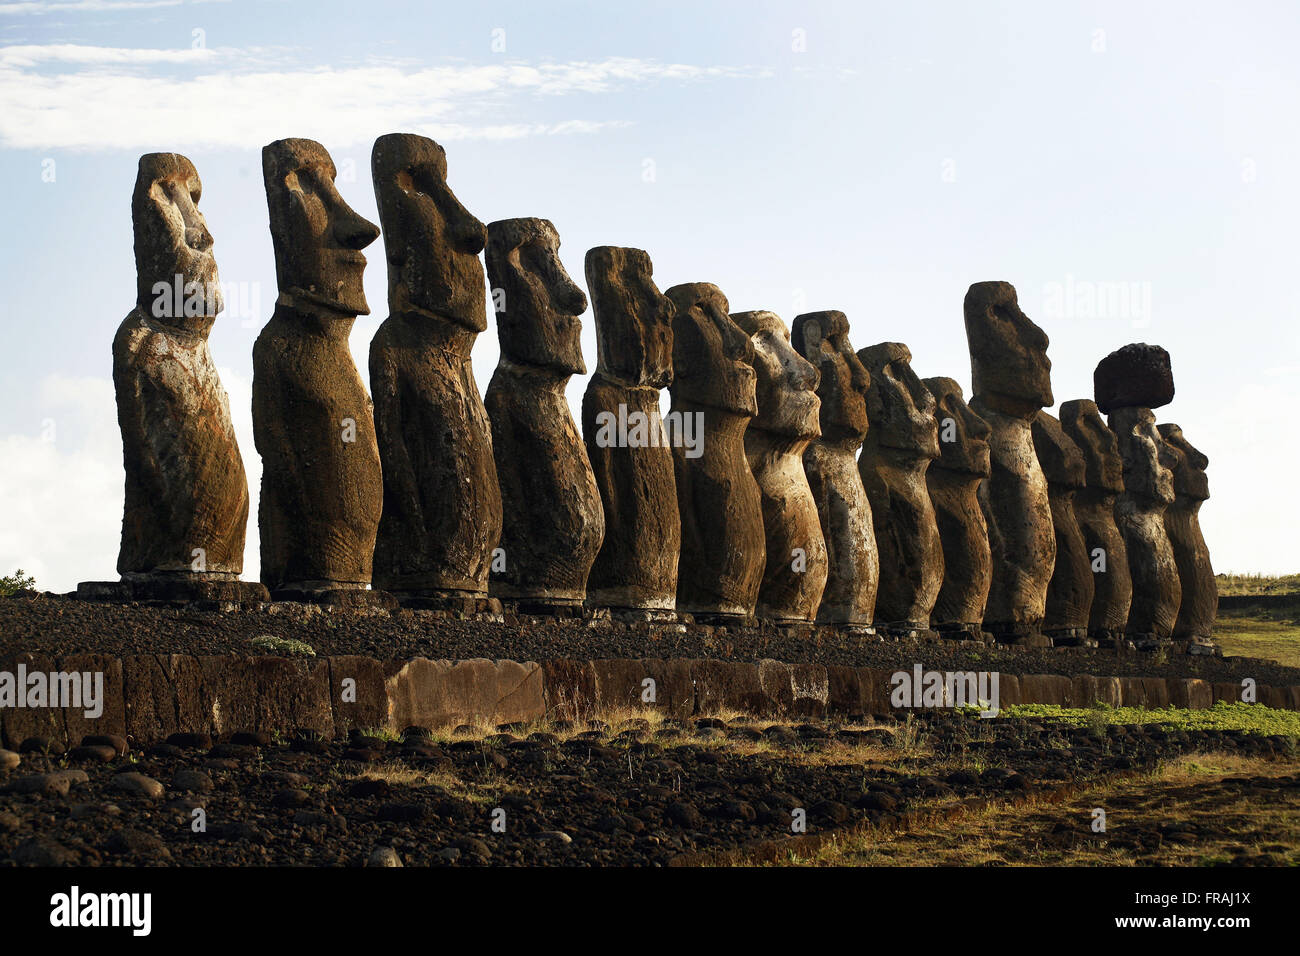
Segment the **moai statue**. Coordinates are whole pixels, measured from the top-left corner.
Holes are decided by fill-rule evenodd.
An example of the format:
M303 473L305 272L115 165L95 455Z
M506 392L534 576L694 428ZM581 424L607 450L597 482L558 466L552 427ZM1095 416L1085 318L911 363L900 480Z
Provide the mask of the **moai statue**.
M926 472L926 483L934 509L943 552L944 565L943 582L931 613L932 627L945 636L980 638L992 573L991 559L986 520L978 498L979 486L990 476L989 426L967 406L960 385L951 378L937 377L922 380L935 399L939 455Z
M804 470L803 457L808 445L819 435L820 400L816 394L819 370L794 350L785 323L771 311L735 312L730 318L749 335L754 349L754 368L757 378L757 414L744 434L745 454L760 491L766 546L766 564L758 595L757 616L762 619L784 622L813 622L827 581L827 553L816 504Z
M584 269L592 304L597 340L598 364L585 392L582 408L582 432L600 494L606 533L588 579L587 604L669 617L674 615L681 536L672 454L662 426L659 408L660 390L672 381L672 303L655 287L649 255L640 249L606 246L588 250Z
M746 332L730 319L728 302L718 286L707 283L689 283L672 287L664 293L674 305L670 426L682 439L671 441L682 539L677 591L677 611L696 615L746 619L753 618L767 560L760 490L746 458L744 438L747 427L757 411L754 349Z
M867 416L870 425L857 466L871 507L880 571L874 618L877 624L900 630L929 630L931 615L944 578L944 555L935 512L926 482L926 472L940 454L935 399L912 369L910 349L900 343L881 343L858 351L858 357L868 373Z
M981 486L981 501L988 525L992 564L992 579L984 627L1002 641L1043 646L1051 643L1040 631L1046 608L1047 591L1055 560L1055 546L1047 484L1034 449L1031 424L1039 409L1053 405L1047 335L1021 311L1013 285L997 281L974 283L964 300L964 316L972 367L972 409L990 426L991 477Z
M1164 513L1164 522L1178 569L1181 589L1181 600L1173 634L1174 640L1187 641L1189 653L1214 654L1212 631L1217 615L1217 584L1199 521L1199 509L1209 496L1206 472L1209 461L1206 456L1187 442L1177 424L1162 424L1157 427L1161 438L1161 463L1172 471L1175 499Z
M855 459L868 431L866 395L871 379L848 341L849 323L842 311L824 311L797 315L790 338L796 351L819 369L820 436L811 443L804 455L804 467L817 507L828 555L828 578L817 616L817 622L869 627L873 620L879 577L879 566L871 509Z
M1085 456L1085 485L1075 494L1074 511L1083 539L1093 577L1094 593L1088 624L1089 636L1103 647L1112 648L1122 641L1133 595L1126 545L1116 522L1116 501L1123 489L1123 465L1116 436L1105 423L1095 403L1090 400L1076 400L1062 403L1060 410L1061 427Z
M560 240L554 225L545 219L525 218L491 222L487 228L486 266L496 305L500 358L485 395L504 516L500 545L503 568L491 578L490 591L502 599L553 609L557 606L581 606L585 598L588 575L604 536L604 516L590 461L564 394L571 375L585 373L580 337L580 314L586 310L586 296L565 271L558 254Z
M1161 442L1152 410L1172 402L1174 387L1168 353L1158 346L1131 343L1101 360L1094 373L1095 400L1100 411L1108 415L1108 425L1116 435L1123 464L1123 491L1116 502L1116 520L1125 542L1134 593L1124 633L1141 649L1151 649L1171 639L1181 600L1181 586L1177 564L1164 521L1165 511L1174 502L1173 474L1159 460Z
M237 581L242 569L249 500L245 471L232 423L228 400L209 351L208 336L223 305L211 235L197 206L203 186L191 160L173 152L142 155L132 199L137 285L137 304L120 325L113 342L113 373L126 476L121 546L117 564L122 583L84 583L78 592L88 598L266 600L265 588Z
M323 145L307 139L284 139L264 147L262 157L279 292L273 314L253 345L253 419L255 442L264 462L259 510L262 582L283 597L333 600L331 592L363 590L370 584L375 537L382 505L382 477L370 400L352 359L347 338L357 315L369 313L362 282L366 260L361 251L378 237L378 228L351 209L335 189L335 165ZM353 595L349 601L371 600Z
M1086 485L1086 463L1082 451L1064 431L1060 422L1046 411L1039 411L1032 422L1032 435L1037 456L1047 482L1056 551L1054 568L1048 588L1043 629L1059 646L1089 644L1088 627L1095 590L1090 555L1075 513L1076 496Z
M383 513L375 549L375 583L415 607L455 606L468 611L487 610L488 577L502 529L502 507L488 417L472 372L471 348L486 325L485 274L479 256L486 239L486 228L460 204L447 183L445 151L431 139L411 134L387 134L376 139L370 159L388 266L389 315L372 339L369 356L370 381L375 401L375 422L383 464ZM509 568L510 554L495 554Z

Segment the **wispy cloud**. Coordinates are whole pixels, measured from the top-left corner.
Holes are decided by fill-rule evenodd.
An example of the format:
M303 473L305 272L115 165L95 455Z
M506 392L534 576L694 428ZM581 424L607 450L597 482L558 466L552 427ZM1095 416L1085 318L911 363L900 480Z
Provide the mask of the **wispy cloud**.
M18 2L7 2L0 5L0 15L36 15L48 13L77 12L111 12L179 6L183 0L18 0Z
M541 123L519 97L555 97L608 94L636 85L761 77L768 73L745 67L699 66L626 58L534 64L519 62L411 67L380 61L357 67L270 69L268 51L235 49L163 50L64 45L0 47L0 146L29 149L149 149L164 141L172 148L257 147L291 132L341 146L368 140L379 129L403 129L445 139L498 138L586 133L627 124L626 120L563 118Z

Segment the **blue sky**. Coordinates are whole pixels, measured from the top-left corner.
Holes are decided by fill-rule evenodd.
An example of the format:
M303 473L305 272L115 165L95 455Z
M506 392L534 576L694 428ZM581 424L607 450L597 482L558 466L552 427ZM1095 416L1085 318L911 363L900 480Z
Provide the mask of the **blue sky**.
M274 267L260 169L260 146L287 135L320 139L341 169L340 193L374 222L369 146L383 132L422 132L447 147L451 187L480 220L539 215L557 224L567 269L581 285L585 249L606 243L649 250L660 287L709 280L724 289L734 310L770 309L790 321L797 312L835 307L850 316L855 346L905 341L920 375L948 375L970 386L961 304L970 282L1000 278L1016 285L1024 311L1049 333L1056 400L1090 397L1096 361L1128 341L1161 343L1172 355L1178 396L1157 418L1176 422L1210 458L1211 498L1201 515L1217 570L1295 572L1300 516L1290 503L1300 452L1290 439L1297 394L1300 290L1293 281L1299 199L1300 7L1285 3L548 3L428 4L66 0L0 4L0 171L8 236L0 263L7 345L0 353L0 574L21 566L55 591L115 575L123 475L111 386L111 337L135 297L129 200L140 153L179 150L195 160L223 283L239 283L210 340L230 396L254 496L260 472L250 430L251 346L275 299ZM351 345L364 376L369 339L386 314L386 277L378 243L365 279L372 315L357 322ZM477 341L475 374L484 389L498 356L494 325ZM257 529L250 523L245 577L257 575ZM583 339L589 368L596 364L589 313ZM586 382L577 377L568 394L576 407Z

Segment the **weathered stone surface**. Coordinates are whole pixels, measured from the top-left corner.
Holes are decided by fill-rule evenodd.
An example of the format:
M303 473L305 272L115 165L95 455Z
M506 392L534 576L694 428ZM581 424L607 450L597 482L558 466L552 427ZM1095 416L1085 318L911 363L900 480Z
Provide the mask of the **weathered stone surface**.
M926 481L927 471L940 454L935 399L910 367L911 351L902 343L883 343L862 349L857 354L871 380L866 400L870 426L857 464L871 508L880 569L875 611L875 622L897 626L927 628L944 578L944 556L936 516Z
M985 616L985 628L1001 636L1039 627L1045 614L1047 589L1055 560L1055 546L1047 486L1033 446L1031 422L1040 409L1053 403L1047 335L1027 317L1019 307L1014 287L1005 282L982 282L971 285L964 302L965 324L972 364L973 398L970 406L990 427L991 476L981 487L981 501L988 525L993 576Z
M772 716L786 716L823 717L827 712L829 701L829 681L826 667L818 664L791 664L769 659L758 661L759 682L769 700L768 707Z
M1072 699L1074 707L1090 707L1097 703L1102 703L1115 708L1122 704L1122 690L1118 677L1100 677L1089 675L1076 675L1072 681Z
M1217 615L1217 584L1199 521L1199 511L1203 501L1209 497L1207 476L1208 458L1187 441L1177 424L1162 424L1157 427L1161 438L1160 463L1172 471L1174 500L1164 513L1164 522L1179 573L1181 598L1173 633L1174 639L1210 638Z
M582 406L582 432L601 498L606 533L588 579L588 605L626 608L671 610L675 606L681 538L673 460L660 420L658 392L672 380L673 304L655 287L650 257L640 249L604 246L587 251L585 271L597 335L598 366L587 387Z
M175 153L150 153L141 157L132 201L137 275L137 303L118 329L113 342L113 374L126 477L122 536L117 568L124 578L144 583L152 578L235 579L242 570L249 497L243 462L235 436L228 401L209 350L208 336L223 305L210 232L197 206L203 186L190 159Z
M1132 601L1133 587L1125 544L1115 519L1116 501L1123 488L1123 465L1116 437L1103 420L1096 404L1088 399L1063 402L1060 409L1060 426L1083 454L1085 465L1085 485L1075 493L1074 510L1093 574L1094 593L1088 624L1090 636L1111 643L1123 634Z
M1125 632L1132 637L1168 640L1172 635L1181 599L1181 587L1178 569L1164 521L1164 514L1174 499L1172 472L1159 461L1160 439L1151 410L1143 407L1118 407L1108 415L1109 426L1116 434L1123 463L1124 490L1117 499L1116 522L1124 539L1133 586L1133 596Z
M372 171L388 263L389 315L372 339L369 355L370 381L375 403L375 425L383 468L383 512L375 545L375 586L405 595L433 597L486 596L492 555L502 532L502 507L488 416L472 373L471 350L479 333L487 329L483 266L478 258L486 239L486 228L460 204L448 185L445 152L435 141L412 133L379 136L372 150Z
M1108 415L1117 408L1130 407L1158 408L1170 403L1174 396L1174 384L1169 353L1162 347L1135 342L1109 354L1096 367L1094 373L1094 397L1100 411Z
M543 691L547 718L551 720L585 721L594 715L597 704L596 676L593 662L588 660L547 659L540 662L543 678Z
M650 659L632 660L592 660L596 700L599 708L652 707L679 718L691 715L694 711L695 694L690 660Z
M357 315L370 313L361 283L366 260L360 251L376 239L379 229L349 208L334 186L335 165L322 145L308 139L285 139L263 148L263 166L279 290L274 314L253 345L253 419L255 442L264 462L258 515L261 540L261 580L271 589L317 590L366 587L370 582L376 531L382 505L382 479L371 404L348 347L348 336Z
M1032 424L1032 433L1036 453L1047 483L1056 551L1054 568L1048 588L1043 629L1054 636L1073 638L1086 636L1094 595L1092 562L1075 513L1076 494L1085 486L1086 465L1083 453L1063 429L1060 422L1046 411L1039 411Z
M1060 675L1019 675L1019 686L1021 703L1031 704L1046 704L1062 706L1072 706L1074 701L1074 688L1071 678Z
M335 731L331 703L330 670L328 660L310 660L269 657L200 656L197 660L202 689L199 705L205 707L204 720L197 725L202 731L210 727L214 737L238 731L271 731L289 728L309 728L331 738Z
M762 713L770 704L770 699L762 686L758 664L696 659L690 661L690 671L695 690L695 714L711 714L723 709L739 709Z
M672 453L682 538L677 590L677 611L745 619L754 614L766 560L761 495L745 455L744 434L756 410L756 376L752 365L754 351L748 335L730 319L728 303L719 287L705 282L673 286L664 293L673 303L673 380L671 386Z
M845 314L836 310L801 314L795 320L790 339L796 351L819 369L820 435L804 452L804 468L817 508L828 556L828 576L816 620L822 623L870 624L873 620L880 570L870 506L855 459L868 431L866 393L871 379L848 341L849 324Z
M70 739L67 733L63 709L48 707L0 707L0 745L18 752L23 741L32 737L44 738L49 741L55 752L62 752L79 741ZM7 650L0 650L0 671L12 675L16 684L22 666L27 675L38 673L48 674L58 669L53 658L40 654Z
M922 380L935 399L940 455L926 471L926 483L934 510L943 553L944 567L943 581L931 615L932 625L939 629L979 630L985 611L992 573L987 524L978 497L979 485L990 476L989 426L965 403L961 386L951 378L935 377Z
M99 674L99 697L93 709L99 713L94 716L87 716L88 706L71 706L63 708L63 720L69 744L77 743L89 735L115 735L122 736L126 734L124 673L122 658L105 654L73 654L59 659L56 669L70 677L74 674L80 675L83 703L88 703L85 696L88 689L93 689Z
M366 729L382 726L387 718L388 704L385 688L385 676L382 665L375 659L362 656L340 655L328 657L329 689L333 723L336 734L346 733L354 728Z
M581 604L586 596L587 578L604 536L604 514L587 451L569 409L564 390L572 374L586 374L581 351L579 315L586 309L587 298L567 274L558 256L559 236L551 222L541 219L513 219L489 223L486 262L491 286L502 299L496 317L501 356L485 397L502 500L503 520L500 544L504 568L491 576L490 593L501 598Z
M1168 678L1166 682L1171 706L1192 709L1207 709L1213 705L1213 689L1211 684L1203 680L1197 679Z
M733 313L732 320L749 335L754 351L753 365L757 378L757 413L744 434L745 454L759 488L766 545L766 563L758 598L757 617L781 621L813 621L827 581L827 551L817 509L804 469L803 456L810 442L820 434L820 401L816 393L819 370L795 351L784 323L776 314L764 311Z
M419 658L389 667L385 682L389 708L385 726L394 732L409 726L435 728L482 720L498 723L512 723L537 719L545 714L541 669L536 662L493 661L485 659L451 661Z

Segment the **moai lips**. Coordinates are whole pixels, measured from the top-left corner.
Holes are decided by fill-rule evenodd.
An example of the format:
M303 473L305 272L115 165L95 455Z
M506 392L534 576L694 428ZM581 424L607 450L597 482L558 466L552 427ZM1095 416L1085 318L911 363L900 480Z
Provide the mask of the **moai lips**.
M369 314L362 283L366 260L360 251L378 238L378 228L353 211L334 188L335 166L323 146L308 139L285 139L263 148L263 167L279 290L274 314L256 340L253 351L253 418L255 441L264 462L259 517L263 582L274 590L305 593L364 588L370 583L375 539L382 505L382 480L370 400L352 359L347 339L357 314Z
M1165 512L1164 521L1179 574L1181 598L1173 633L1175 640L1192 642L1192 646L1209 650L1210 640L1217 615L1217 584L1199 521L1199 509L1209 495L1207 475L1208 458L1187 441L1177 424L1162 424L1157 427L1161 438L1161 463L1172 471L1174 500Z
M659 392L672 378L672 304L655 286L649 254L639 249L605 246L587 251L585 271L596 326L598 363L582 400L582 430L605 516L605 535L588 580L588 605L668 613L675 607L681 534L672 455L660 423Z
M911 353L902 343L883 343L860 350L857 355L868 373L867 412L871 424L857 465L870 503L881 572L875 607L875 622L901 628L928 629L932 610L943 582L944 556L934 509L926 483L926 472L940 454L935 399L910 367Z
M849 323L842 311L823 311L796 316L790 339L795 350L819 370L820 436L809 445L804 455L805 472L817 506L828 555L828 575L817 617L817 622L867 626L873 619L879 576L879 566L871 510L855 459L868 431L866 395L871 379L848 341Z
M816 504L804 470L803 455L810 442L819 436L820 399L816 396L819 370L795 351L783 321L771 311L733 313L730 318L749 335L753 348L758 412L744 433L745 454L759 488L766 544L766 564L758 595L757 614L760 619L808 622L814 620L827 579L827 553Z
M987 524L977 496L981 483L990 476L989 426L966 405L960 385L951 378L937 377L922 380L934 398L940 455L926 471L926 483L933 506L944 559L943 582L931 613L932 625L941 632L950 631L962 634L980 634L992 575Z
M1162 443L1149 402L1162 404L1173 396L1173 383L1167 353L1159 347L1142 344L1127 346L1101 360L1094 375L1097 408L1108 412L1108 425L1115 434L1123 464L1123 490L1116 502L1116 521L1125 542L1134 591L1125 633L1143 647L1171 639L1181 600L1181 584L1173 550L1164 521L1165 512L1174 500L1173 475L1159 460Z
M990 426L991 475L980 491L988 526L993 573L984 626L1001 639L1041 645L1047 640L1038 633L1045 615L1047 592L1055 560L1055 545L1047 486L1033 446L1031 422L1040 409L1053 403L1047 335L1027 317L1019 307L1014 287L1005 282L982 282L971 285L964 302L965 325L971 357L973 392L970 408Z
M479 256L486 239L486 228L461 205L447 184L445 152L435 141L411 133L379 136L372 151L372 171L389 269L389 314L371 342L369 360L379 446L383 461L384 505L375 550L375 584L407 599L430 600L483 599L487 596L489 571L502 529L502 506L489 419L473 375L471 351L478 334L486 328L484 271Z
M1047 483L1056 548L1055 565L1048 589L1043 628L1059 643L1080 644L1086 639L1095 588L1090 554L1075 513L1076 496L1086 485L1086 465L1083 453L1064 431L1060 422L1045 411L1039 411L1032 424L1034 446Z
M249 500L246 478L231 419L228 400L209 351L208 336L222 305L212 238L198 204L203 186L191 160L176 153L152 153L140 158L132 204L137 274L137 303L119 327L113 342L113 374L126 471L125 504L118 569L136 597L182 596L244 597L251 586L235 582L242 569Z
M1126 546L1115 519L1116 501L1123 488L1123 464L1116 437L1103 420L1095 403L1088 399L1063 402L1060 409L1060 426L1083 454L1085 466L1085 483L1075 494L1074 510L1088 556L1094 584L1094 595L1089 616L1089 635L1103 646L1111 646L1122 638L1130 609L1133 593Z
M501 298L496 325L502 354L485 396L504 516L500 546L504 553L504 568L491 578L490 591L503 599L546 604L581 604L585 598L588 575L604 536L604 514L588 455L564 394L570 376L586 372L581 352L579 315L587 308L586 296L567 274L559 258L560 239L552 223L541 218L500 220L489 224L486 263L491 286Z
M744 433L756 411L756 378L753 366L754 349L746 332L730 319L728 302L718 287L705 282L673 286L664 293L674 305L672 403L670 413L673 429L680 429L684 440L671 443L682 539L677 590L677 611L695 614L743 618L753 617L767 557L760 492L745 455ZM689 442L692 420L697 443Z

